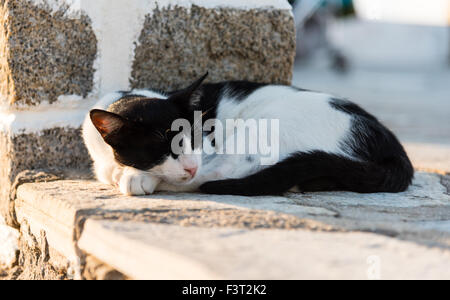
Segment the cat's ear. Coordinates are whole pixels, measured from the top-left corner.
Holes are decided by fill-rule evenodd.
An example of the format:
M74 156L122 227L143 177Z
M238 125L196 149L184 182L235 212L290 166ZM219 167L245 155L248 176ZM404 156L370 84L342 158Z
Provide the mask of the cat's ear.
M117 132L125 126L127 121L119 115L109 112L102 110L95 109L90 112L90 117L93 124L101 135L106 141L112 133Z
M193 106L195 106L199 100L199 96L194 94L199 88L204 81L207 77L208 77L209 73L208 71L207 73L197 80L192 84L188 87L175 93L169 97L168 101L169 100L171 101L184 110L191 110Z

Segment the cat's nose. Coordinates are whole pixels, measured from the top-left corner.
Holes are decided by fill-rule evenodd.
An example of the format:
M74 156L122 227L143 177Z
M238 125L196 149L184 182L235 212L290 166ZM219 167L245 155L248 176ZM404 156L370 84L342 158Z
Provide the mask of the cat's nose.
M185 168L185 171L189 173L192 176L190 177L194 177L196 174L198 169L197 167L194 167L190 168Z

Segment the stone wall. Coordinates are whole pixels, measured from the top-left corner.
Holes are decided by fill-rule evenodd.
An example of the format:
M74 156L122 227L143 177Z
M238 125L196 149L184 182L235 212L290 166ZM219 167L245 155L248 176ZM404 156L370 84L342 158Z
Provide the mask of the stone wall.
M24 133L11 136L0 132L0 169L0 210L9 224L14 224L14 208L11 202L12 187L17 175L22 171L30 169L37 170L45 170L57 174L66 174L68 170L77 171L83 174L89 167L89 163L88 154L81 140L81 134L80 129L64 128L50 128L37 133Z
M35 105L45 101L54 103L60 95L75 94L85 97L93 90L94 62L97 51L97 41L88 16L82 15L77 18L69 18L64 15L64 7L54 13L46 6L37 6L26 0L0 0L0 20L2 24L0 35L0 91L4 96L2 100L10 104Z
M295 33L292 15L290 11L252 9L248 10L228 9L209 9L197 6L188 9L181 7L156 9L152 14L147 15L143 30L140 35L133 65L131 83L134 88L155 88L163 90L182 87L208 70L210 74L208 80L213 82L238 79L261 82L287 84L291 83L295 48L294 39Z

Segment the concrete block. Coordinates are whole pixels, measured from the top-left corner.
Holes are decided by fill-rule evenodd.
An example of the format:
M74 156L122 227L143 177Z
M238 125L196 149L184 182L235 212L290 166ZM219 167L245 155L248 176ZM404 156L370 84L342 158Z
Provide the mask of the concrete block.
M25 170L44 170L55 173L64 173L70 169L79 170L80 173L84 173L88 169L90 164L87 151L84 146L81 139L80 129L66 128L56 128L46 129L37 133L24 133L13 135L6 132L0 132L0 213L6 220L9 225L16 225L13 198L14 189L15 189L14 183L20 173ZM30 181L37 179L31 178Z
M290 84L295 53L295 34L294 21L290 10L282 9L262 9L257 6L245 10L232 7L208 8L193 5L190 9L181 6L158 8L146 16L144 26L140 35L133 65L131 82L133 87L140 88L155 88L163 90L182 87L193 78L201 76L207 69L210 73L208 80L213 82L227 80L245 79L251 81Z
M55 12L45 5L36 5L32 0L1 0L0 5L0 20L2 24L0 28L0 93L2 94L1 105L36 105L45 101L51 103L56 102L59 95L74 94L85 97L93 90L94 62L97 52L97 41L89 17L83 14L76 18L69 18L65 15L64 6Z

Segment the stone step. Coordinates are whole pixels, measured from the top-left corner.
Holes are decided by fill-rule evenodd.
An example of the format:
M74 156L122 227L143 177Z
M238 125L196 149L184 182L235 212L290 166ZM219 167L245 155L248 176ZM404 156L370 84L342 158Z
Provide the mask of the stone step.
M146 223L107 221L88 221L79 243L80 249L100 258L132 278L139 279L201 279L205 280L218 279L238 280L323 279L337 280L350 279L358 280L373 279L435 279L450 278L450 252L437 249L433 249L379 235L363 233L337 233L315 232L303 230L258 230L219 228L208 229L195 227L187 228L177 226Z
M93 181L73 180L23 184L19 187L15 204L17 219L21 226L20 239L28 242L27 247L21 246L22 256L31 255L29 249L47 249L45 259L54 271L76 278L87 278L86 270L103 270L101 274L89 274L89 278L104 278L115 272L124 278L143 279L299 279L313 278L334 279L366 279L379 276L384 279L450 278L450 178L428 173L418 173L412 187L406 193L362 195L351 193L330 193L288 194L282 197L252 197L215 196L196 194L160 194L144 197L130 197L119 195L115 189ZM92 260L105 267L92 266ZM414 264L409 260L414 256Z

